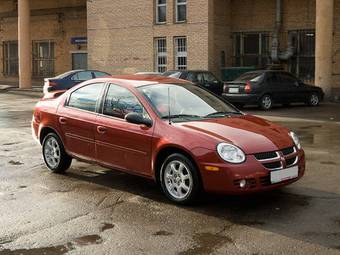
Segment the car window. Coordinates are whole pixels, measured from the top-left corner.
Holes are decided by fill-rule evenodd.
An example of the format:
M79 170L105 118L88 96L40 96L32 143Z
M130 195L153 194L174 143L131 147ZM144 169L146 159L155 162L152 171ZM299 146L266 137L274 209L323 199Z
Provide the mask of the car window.
M204 77L203 73L197 73L197 83L202 84L204 84Z
M204 80L208 83L218 83L218 82L217 78L211 73L207 72L203 74L204 76Z
M295 85L295 84L297 81L298 80L289 74L287 73L281 73L279 74L280 80L280 81L282 84L283 85Z
M131 112L135 112L141 114L145 118L149 118L149 117L145 109L134 94L132 92L125 88L117 85L111 84L109 87L106 98L105 99L103 113L105 115L111 116L124 119L127 114Z
M234 80L239 81L247 81L258 82L264 75L264 73L252 72L247 72L249 73L245 73L240 76L236 79Z
M161 75L164 76L165 76L173 78L178 78L180 77L182 73L181 72L173 71L168 71L166 72L165 72Z
M92 72L95 74L93 75L97 78L100 77L111 76L107 73L96 71Z
M96 106L101 92L104 85L104 83L94 83L96 84L91 84L80 88L74 91L70 96L68 102L68 106L71 107L83 110L94 112L96 111Z
M189 81L193 82L197 82L198 80L197 81L197 77L196 73L190 72L189 72L186 79Z
M79 72L72 76L71 79L71 80L84 81L89 80L93 78L92 75L92 73L87 71L81 71L83 72Z
M280 83L280 79L276 73L268 73L267 76L267 80L266 78L267 82L269 82L271 84L276 84Z

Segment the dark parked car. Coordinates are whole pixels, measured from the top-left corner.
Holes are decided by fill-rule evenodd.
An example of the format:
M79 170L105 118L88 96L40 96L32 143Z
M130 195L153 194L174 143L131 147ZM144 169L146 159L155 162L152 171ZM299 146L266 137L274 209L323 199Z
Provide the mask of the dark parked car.
M240 106L248 104L257 104L264 110L270 110L275 102L280 104L287 105L291 103L305 103L311 106L317 106L323 99L324 93L320 87L308 85L292 75L291 73L283 71L263 70L248 72L231 82L227 82L224 86L224 91L222 95L225 99L234 104Z
M168 71L164 73L163 72L163 76L167 76L169 77L187 80L192 82L212 92L217 95L221 95L223 91L223 82L216 78L212 72L201 70L193 70L191 71Z
M112 76L111 75L105 72L93 70L73 70L68 72L64 73L52 78L45 78L44 81L44 94L54 91L59 90L67 90L80 83L84 81L96 78L108 76Z

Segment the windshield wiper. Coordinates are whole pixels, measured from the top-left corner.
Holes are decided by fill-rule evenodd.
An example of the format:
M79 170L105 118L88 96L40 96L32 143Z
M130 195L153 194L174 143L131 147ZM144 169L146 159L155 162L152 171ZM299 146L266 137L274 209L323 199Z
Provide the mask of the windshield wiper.
M205 116L203 117L206 118L213 117L222 116L220 115L225 116L234 114L238 115L240 115L243 113L237 112L232 112L234 111L229 112L225 111L219 111L212 113Z
M202 117L198 115L182 114L174 114L176 115L171 115L163 116L162 119L167 119L171 118L169 119L176 118L202 118Z

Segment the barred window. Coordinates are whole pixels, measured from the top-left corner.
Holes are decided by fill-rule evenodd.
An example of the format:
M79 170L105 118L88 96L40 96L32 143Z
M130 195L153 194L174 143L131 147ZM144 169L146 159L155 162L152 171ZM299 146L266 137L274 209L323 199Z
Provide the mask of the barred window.
M33 76L36 77L45 77L49 76L54 75L54 66L55 62L54 55L54 42L50 41L34 41L33 44Z
M167 0L156 0L156 18L155 22L158 24L165 23L166 21L167 4Z
M185 22L187 19L187 0L175 0L176 10L176 22Z
M293 38L293 46L297 53L289 60L289 71L291 72L301 79L307 82L312 83L314 82L315 77L315 30L295 30L293 31L289 31L289 33Z
M233 38L234 53L233 66L251 66L259 68L267 66L270 62L270 50L269 33L265 32L244 32L240 33L234 33Z
M176 37L175 40L175 69L178 70L186 70L187 68L187 38L185 37Z
M167 45L166 38L156 38L155 41L155 71L158 72L162 73L166 71L167 69Z
M16 41L6 41L4 42L3 43L3 71L5 76L18 76L18 42Z

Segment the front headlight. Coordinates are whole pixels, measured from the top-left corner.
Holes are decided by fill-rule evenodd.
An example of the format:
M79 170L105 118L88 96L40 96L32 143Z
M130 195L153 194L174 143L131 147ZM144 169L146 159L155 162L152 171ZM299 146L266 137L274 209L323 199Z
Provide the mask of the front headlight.
M301 149L301 146L300 141L298 137L294 132L290 132L289 134L293 141L295 145L298 149Z
M244 162L246 157L245 156L244 152L239 148L231 144L224 143L220 143L217 147L217 151L220 157L224 160L230 163L234 163L235 164Z

